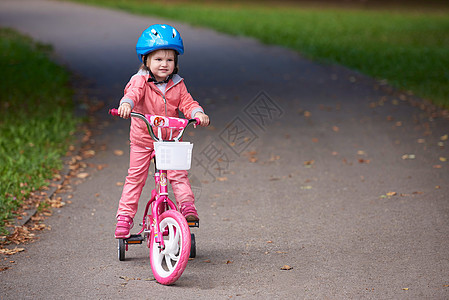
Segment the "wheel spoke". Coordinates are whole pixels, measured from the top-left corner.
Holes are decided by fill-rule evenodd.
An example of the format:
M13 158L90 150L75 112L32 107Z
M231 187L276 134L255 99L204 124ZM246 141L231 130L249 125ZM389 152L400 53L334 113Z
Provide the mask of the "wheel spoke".
M170 272L172 272L175 266L176 262L173 263L171 257L170 253L169 255L165 255L165 261L168 268Z
M174 224L168 224L169 229L169 233L168 238L165 242L165 247L164 254L167 254L174 258L177 254L179 249L179 243L180 235L179 231Z

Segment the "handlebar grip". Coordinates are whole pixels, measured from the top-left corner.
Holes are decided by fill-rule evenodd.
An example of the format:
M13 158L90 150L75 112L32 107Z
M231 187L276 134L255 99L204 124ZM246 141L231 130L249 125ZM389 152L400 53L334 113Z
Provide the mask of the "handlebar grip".
M118 111L118 109L110 109L108 113L111 115L115 116L119 116Z
M201 123L200 119L198 118L193 118L196 120L196 124L194 125L200 125Z

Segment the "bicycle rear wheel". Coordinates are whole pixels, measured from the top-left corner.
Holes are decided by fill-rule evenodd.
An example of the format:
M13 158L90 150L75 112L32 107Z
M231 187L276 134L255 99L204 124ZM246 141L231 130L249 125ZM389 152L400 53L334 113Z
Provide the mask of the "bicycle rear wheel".
M167 285L173 284L182 274L186 267L189 258L191 243L190 229L183 215L176 210L170 210L163 213L160 217L160 221L159 226L160 230L163 234L165 249L161 250L158 243L156 242L153 229L150 238L150 258L151 268L154 276L157 281L162 284Z

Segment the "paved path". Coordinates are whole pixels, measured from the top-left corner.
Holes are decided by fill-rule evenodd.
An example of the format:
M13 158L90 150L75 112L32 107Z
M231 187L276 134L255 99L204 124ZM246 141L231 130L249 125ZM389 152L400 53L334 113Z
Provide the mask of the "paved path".
M313 63L288 50L259 44L251 39L232 37L170 21L179 29L185 41L186 54L180 58L181 71L192 94L204 105L212 120L214 128L194 130L195 156L191 176L201 217L201 228L196 231L198 257L193 260L175 286L165 287L152 281L147 249L143 246L131 248L124 263L116 259L116 242L113 237L115 212L121 188L115 184L124 180L127 168L127 144L128 122L107 117L105 108L98 115L99 121L91 141L97 154L87 160L89 177L81 183L72 182L72 203L56 212L47 222L53 229L39 235L39 240L26 246L26 251L14 256L15 265L0 274L0 299L115 299L126 297L133 299L224 299L235 298L258 299L371 299L449 299L449 203L449 165L439 157L449 158L448 143L440 138L449 133L449 122L440 118L432 118L426 112L395 94L378 88L378 84L369 78L337 66L326 66ZM150 24L166 21L69 3L36 0L30 1L5 1L0 1L0 25L14 27L40 41L53 44L59 60L92 82L88 95L105 102L107 107L115 106L128 79L138 67L133 48L138 34ZM124 150L124 156L114 156L114 150ZM292 270L280 270L285 265L292 266ZM102 171L96 165L107 165Z

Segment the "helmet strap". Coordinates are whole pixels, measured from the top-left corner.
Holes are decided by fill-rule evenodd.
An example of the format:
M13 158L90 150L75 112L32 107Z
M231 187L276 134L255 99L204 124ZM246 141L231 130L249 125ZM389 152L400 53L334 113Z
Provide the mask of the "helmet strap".
M173 74L170 74L165 80L161 81L157 81L151 71L149 71L150 76L148 80L148 82L153 82L155 84L159 84L168 83L171 78L172 80Z

